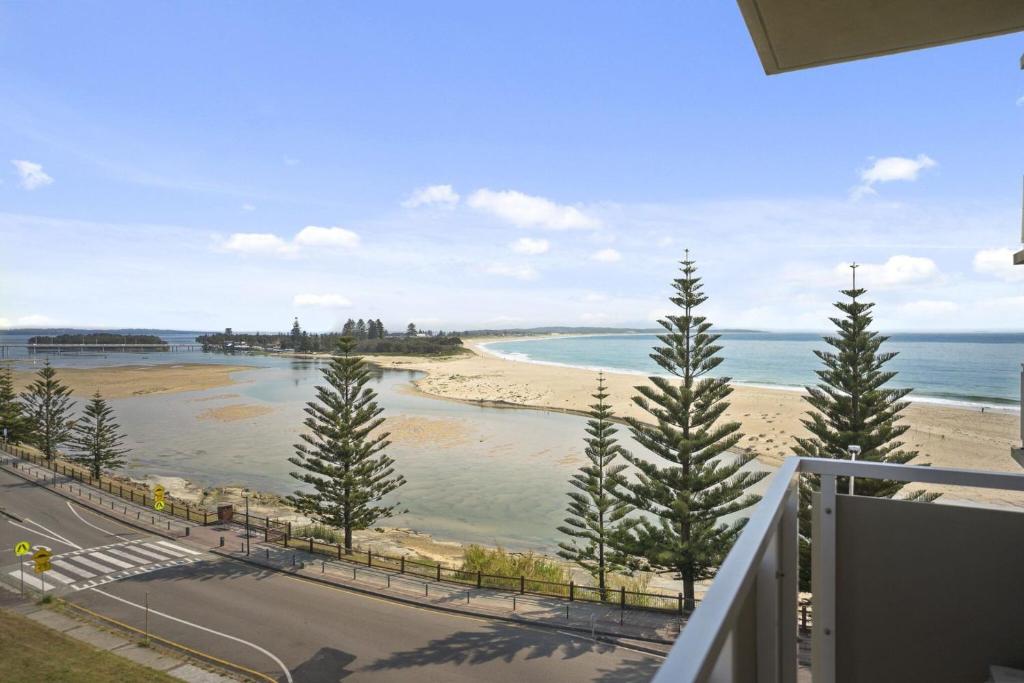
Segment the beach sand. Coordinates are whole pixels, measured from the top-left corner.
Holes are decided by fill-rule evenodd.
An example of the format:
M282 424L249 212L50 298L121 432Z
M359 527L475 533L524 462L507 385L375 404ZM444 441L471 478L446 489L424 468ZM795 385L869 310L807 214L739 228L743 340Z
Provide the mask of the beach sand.
M230 386L233 382L230 375L235 372L254 369L250 366L238 365L197 364L131 365L91 368L57 368L57 376L73 390L76 398L85 399L98 390L104 398L113 399L152 394L160 394L203 390L220 387ZM13 373L15 385L21 390L36 379L36 371L19 370Z
M244 404L234 404L225 406L209 409L198 414L197 419L202 420L222 422L230 422L256 418L273 412L273 407L266 405Z
M464 340L474 354L439 359L385 356L367 358L382 367L423 371L427 375L414 383L420 392L437 397L496 405L517 406L584 412L592 401L597 372L590 370L507 360L489 354L479 346L483 342L495 342L498 338ZM1017 437L1019 417L1016 413L920 402L914 402L904 413L911 428L904 436L906 448L920 451L921 455L914 463L929 463L936 466L1020 473L1022 469L1010 456L1010 446ZM742 422L744 438L741 444L767 466L776 467L792 448L794 435L807 433L800 421L808 407L800 391L735 385L726 417ZM640 375L606 372L608 391L617 416L648 417L631 400L637 385L648 382ZM962 500L988 504L1024 505L1024 495L996 490L928 488L948 494L946 500Z

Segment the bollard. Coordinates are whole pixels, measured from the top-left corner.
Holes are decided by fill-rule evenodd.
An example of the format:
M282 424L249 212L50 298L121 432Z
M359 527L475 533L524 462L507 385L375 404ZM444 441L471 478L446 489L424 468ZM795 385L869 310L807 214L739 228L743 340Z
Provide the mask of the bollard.
M151 524L155 525L155 516L151 516Z
M387 576L386 574L387 583L387 587L390 588L391 586L391 576L389 573Z
M471 591L467 590L466 599L467 597L467 604L471 603L470 602L470 592Z
M569 606L567 603L565 607L566 609L566 619L568 622L569 618Z
M244 541L241 541L240 544L240 552L244 552L245 548L245 544Z
M138 521L141 517L141 511L137 511L137 519Z
M186 526L184 535L187 537L190 536L190 527Z
M513 610L515 613L516 609L516 597L514 594L512 599L513 601Z
M266 548L265 551L266 559L269 560L269 548Z
M224 536L220 536L220 544L219 542L220 547L223 547L225 543L225 539Z
M368 567L372 567L372 552L371 550L367 550L367 565Z
M291 559L292 561L292 566L295 566L296 562L296 557L294 553L293 554Z
M123 514L126 515L127 515L127 507L125 504Z
M403 554L400 559L400 573L404 574L405 572L405 557Z
M429 596L429 584L425 583L424 582L425 596L425 597Z
M326 562L322 561L322 573L325 573L325 563Z
M355 580L356 580L357 576L357 571L355 566L353 566L352 569L352 579Z
M167 521L167 530L169 530L171 529L171 525L170 521Z

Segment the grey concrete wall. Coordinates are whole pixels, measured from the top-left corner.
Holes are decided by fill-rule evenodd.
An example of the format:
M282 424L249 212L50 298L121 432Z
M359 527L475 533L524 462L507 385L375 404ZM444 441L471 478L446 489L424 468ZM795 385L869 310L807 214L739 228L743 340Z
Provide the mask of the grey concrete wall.
M996 664L1024 669L1024 513L841 495L838 499L836 520L837 542L837 679L840 683L900 681L963 682L987 680L989 665Z

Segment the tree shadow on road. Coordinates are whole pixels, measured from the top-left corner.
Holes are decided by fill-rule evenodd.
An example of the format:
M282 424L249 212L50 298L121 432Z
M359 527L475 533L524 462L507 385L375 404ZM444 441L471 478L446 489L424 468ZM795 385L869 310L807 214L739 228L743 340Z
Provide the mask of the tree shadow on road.
M535 630L495 624L488 624L484 629L457 632L443 638L433 640L420 648L398 652L365 666L364 671L376 671L411 668L432 665L479 665L498 660L508 663L518 659L556 658L560 660L572 659L591 652L601 653L613 650L613 646L580 638L567 638L554 633L543 633Z
M213 560L201 560L195 563L166 567L132 576L125 577L122 581L148 582L186 581L202 581L227 580L243 578L261 580L280 574L274 571L235 561Z

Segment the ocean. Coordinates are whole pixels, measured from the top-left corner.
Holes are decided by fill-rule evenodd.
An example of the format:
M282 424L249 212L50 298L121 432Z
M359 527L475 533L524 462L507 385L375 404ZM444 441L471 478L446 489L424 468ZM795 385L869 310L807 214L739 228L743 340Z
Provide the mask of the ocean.
M891 335L881 350L899 353L886 367L898 373L891 383L892 387L913 388L912 399L917 400L1010 408L1019 405L1021 365L1024 361L1024 333L904 333ZM723 332L720 339L723 361L716 371L717 375L730 377L737 383L794 389L816 383L815 371L823 366L813 351L829 349L818 333ZM651 349L659 343L654 334L612 334L585 336L566 336L537 339L490 342L485 345L486 350L507 359L642 374L665 373L650 357Z

